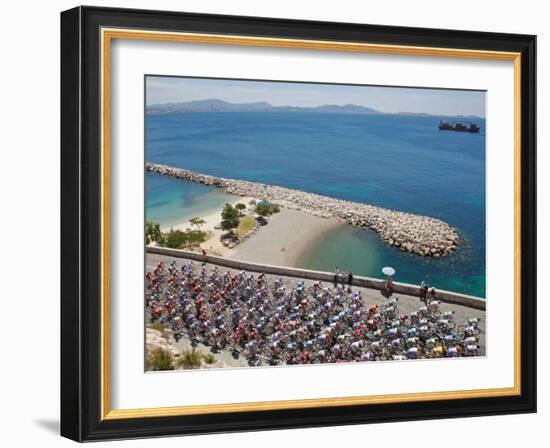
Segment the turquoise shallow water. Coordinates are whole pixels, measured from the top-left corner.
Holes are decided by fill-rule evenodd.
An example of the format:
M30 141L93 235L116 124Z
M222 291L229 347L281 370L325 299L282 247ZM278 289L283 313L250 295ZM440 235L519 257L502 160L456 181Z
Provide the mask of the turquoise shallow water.
M320 270L332 270L336 266L354 273L376 277L383 277L380 271L383 266L393 266L396 270L396 279L406 283L417 284L424 280L442 289L473 294L483 292L485 285L485 275L470 275L466 286L460 265L467 262L472 252L467 242L456 253L440 259L416 256L398 251L384 243L374 231L367 231L343 225L328 232L320 238L317 243L303 253L297 263L298 267Z
M396 268L396 281L418 283L425 279L437 288L452 290L481 297L485 297L485 120L475 121L482 127L479 134L438 131L439 118L421 116L288 113L236 113L198 113L151 115L146 116L146 157L148 161L185 168L209 174L274 184L330 196L441 218L458 229L462 242L455 254L439 259L429 259L403 253L382 243L375 233L344 226L329 233L300 258L302 267L331 270L337 266L350 269L357 275L380 277L380 269L388 264ZM182 221L178 216L194 217L202 210L213 210L225 202L224 194L217 189L166 178L156 181L147 173L147 217L171 224Z
M226 202L230 202L234 197L217 188L208 187L204 185L181 181L173 178L152 173L146 171L146 220L160 223L162 228L182 223L194 217L202 217L219 210Z

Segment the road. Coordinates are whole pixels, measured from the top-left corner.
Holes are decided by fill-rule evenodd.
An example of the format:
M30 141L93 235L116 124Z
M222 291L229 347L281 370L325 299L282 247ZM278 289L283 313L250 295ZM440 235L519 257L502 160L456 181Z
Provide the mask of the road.
M486 354L486 328L485 311L454 304L442 303L440 307L442 311L454 311L454 319L457 324L463 324L470 318L478 318L481 332L479 337L482 354ZM398 307L400 314L409 314L425 304L418 297L401 294L394 294L398 299ZM180 265L190 261L184 258L176 258L163 255L146 253L146 267L148 271L153 270L157 265L161 261L168 265L173 259ZM358 287L354 287L353 290L360 290L364 301L369 306L375 304L383 304L388 301L379 290ZM283 278L284 283L287 288L291 288L295 286L299 279L292 277L284 277L267 274L266 277L268 282L277 278ZM231 269L226 267L221 267L222 271L239 272L235 269ZM311 280L305 280L306 288L314 282Z

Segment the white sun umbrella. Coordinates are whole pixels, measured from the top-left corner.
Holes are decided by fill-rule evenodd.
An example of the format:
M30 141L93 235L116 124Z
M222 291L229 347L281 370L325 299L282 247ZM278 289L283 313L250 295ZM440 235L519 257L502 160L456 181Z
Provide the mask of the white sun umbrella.
M394 268L387 266L382 269L382 273L387 276L393 276L395 273L396 272Z

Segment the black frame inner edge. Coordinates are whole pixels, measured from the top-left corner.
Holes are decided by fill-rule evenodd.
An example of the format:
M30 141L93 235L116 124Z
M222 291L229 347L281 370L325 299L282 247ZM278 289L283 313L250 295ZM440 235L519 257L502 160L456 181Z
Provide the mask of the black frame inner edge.
M77 7L61 14L61 349L61 435L81 441L306 427L536 412L536 60L536 36L527 35L321 22L92 7ZM100 421L100 175L100 27L243 35L265 37L324 40L518 52L522 54L521 75L521 200L522 206L521 227L521 391L518 396L320 408Z

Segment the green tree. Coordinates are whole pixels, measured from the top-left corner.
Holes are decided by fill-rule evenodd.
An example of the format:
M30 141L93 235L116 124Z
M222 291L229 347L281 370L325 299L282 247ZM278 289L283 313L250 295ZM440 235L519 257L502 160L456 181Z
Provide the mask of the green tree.
M146 222L146 238L147 244L149 244L154 241L162 246L164 238L160 228L160 224L153 222Z
M221 222L221 226L223 230L229 230L237 227L239 223L239 211L227 203L224 207L221 215L222 219Z
M198 232L199 231L200 231L201 226L207 223L206 222L204 219L197 217L195 217L189 220L189 221L191 225L196 227Z
M170 248L179 249L187 242L187 237L184 231L171 229L167 234L165 240L165 245Z
M195 230L191 230L187 229L185 233L186 237L186 245L190 247L194 247L198 246L207 239L207 233L203 231Z
M165 241L165 246L171 248L178 249L187 247L190 248L196 247L206 240L207 233L203 231L187 229L186 231L182 231L178 229L174 230L173 228L166 234Z
M236 209L240 211L244 210L246 209L246 205L242 203L237 203L235 206Z

